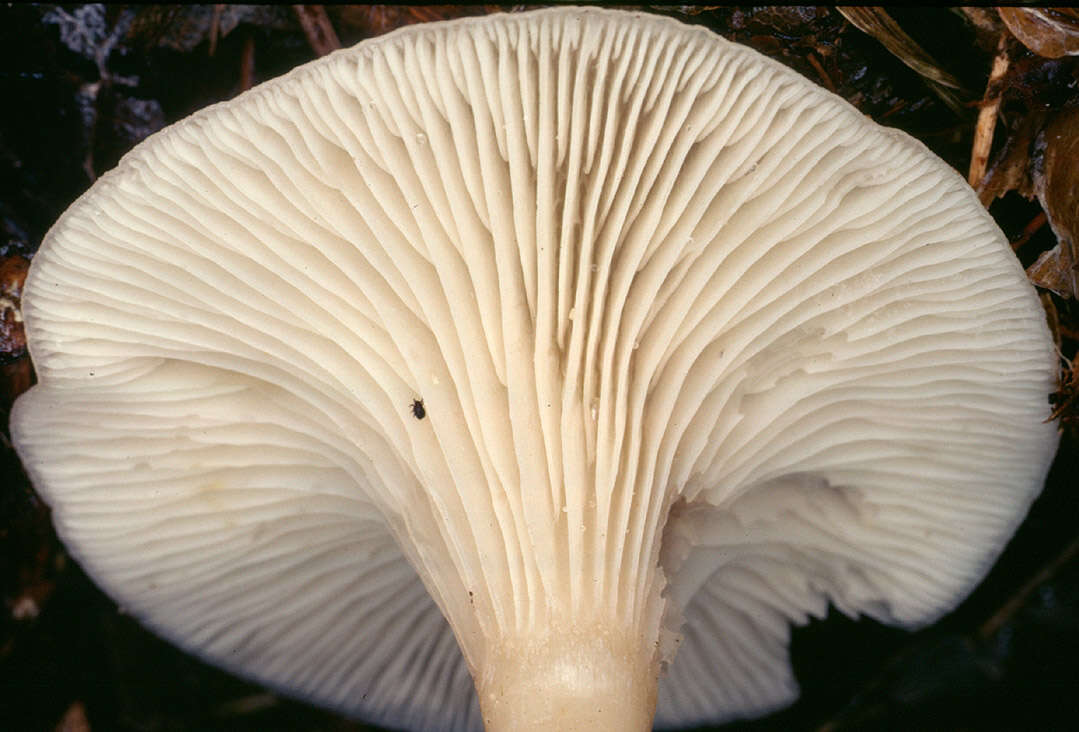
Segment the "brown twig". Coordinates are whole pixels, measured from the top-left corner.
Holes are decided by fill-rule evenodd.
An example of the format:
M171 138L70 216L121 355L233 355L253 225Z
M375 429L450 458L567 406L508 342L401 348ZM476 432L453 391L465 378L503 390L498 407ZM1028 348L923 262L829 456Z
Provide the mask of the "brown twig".
M977 187L985 175L992 144L1000 102L1000 95L997 87L1000 80L1008 69L1009 61L1007 50L1007 34L1001 34L997 53L993 61L983 100L976 123L968 177L968 181L972 187Z
M324 56L341 47L339 40L324 7L320 5L293 5L294 10L312 48L319 57Z
M1042 210L1038 215L1033 218L1025 227L1017 239L1011 243L1012 251L1017 251L1023 246L1044 226L1047 221L1047 214Z
M268 692L261 692L234 699L219 705L214 712L214 716L220 718L232 718L245 716L266 710L277 706L280 702L276 695Z
M252 87L254 82L255 48L254 36L249 35L245 38L241 60L240 79L240 92L246 91Z
M1041 569L1022 586L1004 605L979 627L977 634L979 639L986 640L992 636L1010 620L1012 616L1026 604L1031 594L1051 578L1079 554L1079 537L1076 537L1048 564Z
M899 100L887 111L881 115L879 119L885 119L898 112L907 106L908 102L905 100Z
M215 4L213 8L210 30L209 29L208 54L212 58L215 53L219 35L221 18L224 8L224 4Z
M832 80L814 53L810 53L806 56L808 61L813 67L818 74L826 88L833 93L836 93L836 88Z

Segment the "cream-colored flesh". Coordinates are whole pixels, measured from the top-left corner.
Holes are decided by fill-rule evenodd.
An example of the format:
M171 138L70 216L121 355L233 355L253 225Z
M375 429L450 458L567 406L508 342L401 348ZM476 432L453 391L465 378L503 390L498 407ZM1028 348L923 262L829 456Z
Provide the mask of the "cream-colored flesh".
M631 729L708 722L769 711L797 694L785 654L789 628L828 606L913 626L952 607L980 578L1040 487L1054 444L1046 400L1054 355L1037 299L999 231L960 178L911 138L873 125L850 106L759 55L668 19L595 9L559 9L411 28L323 59L173 126L137 148L62 217L35 258L24 309L40 384L18 403L12 427L20 453L78 559L119 601L159 632L211 660L308 699L387 724L431 729Z

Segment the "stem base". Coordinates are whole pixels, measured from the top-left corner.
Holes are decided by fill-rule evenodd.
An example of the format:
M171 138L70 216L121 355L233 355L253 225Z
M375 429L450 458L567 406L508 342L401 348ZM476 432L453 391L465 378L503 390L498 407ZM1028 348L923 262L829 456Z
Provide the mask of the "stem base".
M487 658L477 685L485 727L490 732L545 730L630 732L650 729L655 711L658 670L654 642L640 634L611 633L609 628L598 627L585 631L573 631L563 634L549 634L519 642L504 643Z

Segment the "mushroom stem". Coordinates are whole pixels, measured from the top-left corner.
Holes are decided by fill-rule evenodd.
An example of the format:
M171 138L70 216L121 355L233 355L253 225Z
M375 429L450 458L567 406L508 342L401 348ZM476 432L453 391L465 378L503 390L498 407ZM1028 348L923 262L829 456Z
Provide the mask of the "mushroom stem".
M640 633L612 633L609 627L593 625L586 628L504 644L492 653L477 678L477 686L485 727L489 732L543 730L626 730L650 730L655 712L659 668L655 641Z

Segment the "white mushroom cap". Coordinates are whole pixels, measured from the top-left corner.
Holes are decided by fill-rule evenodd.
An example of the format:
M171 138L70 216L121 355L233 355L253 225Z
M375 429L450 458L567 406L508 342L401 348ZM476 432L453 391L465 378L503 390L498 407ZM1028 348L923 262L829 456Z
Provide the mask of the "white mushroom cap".
M662 17L564 8L411 27L332 55L174 125L141 144L62 216L35 257L22 301L39 384L17 402L11 424L17 449L76 558L125 608L178 645L271 686L379 723L421 729L478 729L481 717L498 728L515 714L542 728L534 705L605 699L619 709L588 710L612 728L650 720L659 671L657 724L683 725L767 712L797 695L787 658L789 627L834 605L845 613L913 627L950 610L982 577L1040 488L1057 442L1047 403L1055 356L1038 300L1002 235L961 178L909 136L874 125L846 103L752 51Z

